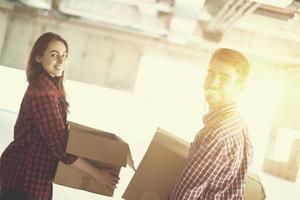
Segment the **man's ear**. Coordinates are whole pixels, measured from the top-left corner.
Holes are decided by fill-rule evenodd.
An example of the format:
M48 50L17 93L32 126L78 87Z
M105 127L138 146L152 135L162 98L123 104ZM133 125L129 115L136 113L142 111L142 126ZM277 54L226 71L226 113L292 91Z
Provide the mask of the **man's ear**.
M35 59L35 60L37 63L41 63L41 57L40 56L36 56Z

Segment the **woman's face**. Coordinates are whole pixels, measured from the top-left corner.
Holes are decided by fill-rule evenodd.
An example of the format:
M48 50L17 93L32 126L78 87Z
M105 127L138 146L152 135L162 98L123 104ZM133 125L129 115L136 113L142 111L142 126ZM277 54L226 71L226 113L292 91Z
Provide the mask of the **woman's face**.
M45 71L47 71L50 75L54 77L58 77L62 76L66 66L66 64L68 53L65 45L62 41L54 40L49 43L46 50L45 51L42 56L40 56L36 57L36 61L41 64Z

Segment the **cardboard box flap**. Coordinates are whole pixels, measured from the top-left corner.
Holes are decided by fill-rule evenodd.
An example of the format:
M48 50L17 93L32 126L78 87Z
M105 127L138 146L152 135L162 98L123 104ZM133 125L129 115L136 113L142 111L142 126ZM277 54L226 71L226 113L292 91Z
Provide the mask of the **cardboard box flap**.
M135 169L134 163L131 152L130 153L129 145L128 147L127 162L128 165L135 171L136 171L136 167Z
M103 162L118 166L122 166L126 167L127 163L134 169L133 163L131 155L128 144L114 134L99 130L89 127L72 122L69 122L70 126L69 136L68 140L67 151L68 153L83 157L89 159Z
M155 143L157 143L170 151L175 153L181 156L186 157L188 154L188 149L185 147L189 147L191 145L187 141L180 138L176 136L171 134L167 131L161 128L158 128L152 142Z
M96 135L101 134L101 137L104 137L110 139L117 140L121 141L125 143L122 139L118 138L115 134L104 131L103 131L93 128L86 126L73 122L70 122L69 120L70 127L70 131L72 130L76 130L91 134Z
M127 164L135 171L136 170L134 164L134 163L131 152L130 151L129 145L127 145L128 149L126 150L128 151L127 158ZM126 143L123 139L117 136L116 135L116 140L118 140L118 141Z

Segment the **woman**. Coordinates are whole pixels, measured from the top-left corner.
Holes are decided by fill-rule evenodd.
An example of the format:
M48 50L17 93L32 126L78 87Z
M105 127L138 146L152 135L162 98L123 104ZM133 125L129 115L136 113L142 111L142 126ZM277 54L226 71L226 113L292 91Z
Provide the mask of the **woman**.
M35 43L30 54L26 70L27 80L29 84L22 101L17 120L14 129L14 141L10 143L2 155L0 161L0 200L48 200L52 199L52 181L54 176L58 161L65 163L83 171L93 176L97 181L110 187L115 187L118 181L118 177L116 177L112 171L95 167L84 159L66 153L67 135L68 129L67 120L67 116L69 104L66 100L66 96L63 83L64 74L68 53L68 47L67 43L63 38L56 34L49 32L40 36Z

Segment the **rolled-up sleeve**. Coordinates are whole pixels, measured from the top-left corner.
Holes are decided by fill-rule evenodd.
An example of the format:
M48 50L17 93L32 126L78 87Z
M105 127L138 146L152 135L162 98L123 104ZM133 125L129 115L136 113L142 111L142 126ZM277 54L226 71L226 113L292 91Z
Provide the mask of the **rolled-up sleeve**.
M47 94L43 94L35 95L32 99L32 109L34 113L35 123L38 128L37 132L38 131L55 157L57 157L61 161L66 164L70 164L74 162L77 158L76 156L66 153L66 149L68 137L66 124L64 124L64 120L59 107L59 102L56 95Z

